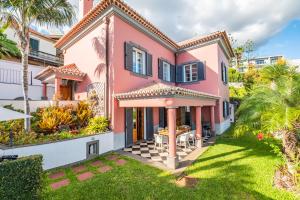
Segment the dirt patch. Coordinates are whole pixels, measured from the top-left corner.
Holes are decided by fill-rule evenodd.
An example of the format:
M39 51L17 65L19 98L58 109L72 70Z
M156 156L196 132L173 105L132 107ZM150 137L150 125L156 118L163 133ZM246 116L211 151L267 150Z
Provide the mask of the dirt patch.
M176 185L178 185L180 187L184 187L193 188L198 184L199 180L199 179L194 177L188 176L183 176L179 177L176 181Z

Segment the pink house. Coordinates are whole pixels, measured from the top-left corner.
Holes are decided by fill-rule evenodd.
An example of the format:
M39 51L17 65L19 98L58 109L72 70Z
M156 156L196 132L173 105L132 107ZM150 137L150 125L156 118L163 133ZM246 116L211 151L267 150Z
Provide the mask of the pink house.
M201 147L201 136L204 125L210 128L211 132L221 134L230 126L229 115L229 91L227 81L227 67L233 52L226 32L217 32L204 36L176 43L121 0L103 0L93 8L90 0L84 0L84 17L66 34L56 43L56 47L63 50L65 66L58 68L49 67L36 77L45 83L55 83L57 98L63 99L82 100L87 98L93 92L98 96L100 112L108 117L111 122L111 128L115 135L115 150L129 146L140 140L153 139L153 133L157 131L158 127L168 127L169 144L168 167L175 168L177 164L176 151L176 127L186 124L196 130L197 146Z

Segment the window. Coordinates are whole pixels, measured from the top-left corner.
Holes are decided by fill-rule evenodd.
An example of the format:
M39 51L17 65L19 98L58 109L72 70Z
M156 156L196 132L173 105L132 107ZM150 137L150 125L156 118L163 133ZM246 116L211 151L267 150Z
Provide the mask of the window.
M223 77L221 77L224 84L227 84L228 82L228 71L226 70L228 70L224 62L221 62L221 70L222 74L220 75Z
M279 58L271 58L271 64L273 64L277 63L278 59Z
M145 52L140 50L136 48L133 48L133 54L132 52L133 58L133 66L132 71L136 73L145 75L146 73L146 57Z
M226 118L228 117L230 113L229 102L227 101L223 101L223 117Z
M198 68L196 63L191 64L185 65L184 66L184 82L190 82L197 81L198 79Z
M35 51L39 51L39 40L35 40L37 39L30 38L30 46L31 50Z
M261 59L260 60L256 60L256 64L258 65L265 64L265 60Z
M163 80L167 81L171 81L171 75L170 77L171 72L170 71L170 67L171 67L169 63L163 61Z

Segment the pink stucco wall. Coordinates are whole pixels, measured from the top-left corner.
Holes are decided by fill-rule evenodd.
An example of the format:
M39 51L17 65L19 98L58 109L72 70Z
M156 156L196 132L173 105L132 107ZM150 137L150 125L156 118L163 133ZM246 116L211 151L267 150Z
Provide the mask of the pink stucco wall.
M126 92L146 85L153 82L161 82L158 78L158 58L163 58L167 60L172 64L175 64L175 54L170 50L135 28L130 25L117 16L111 14L109 29L109 76L110 78L109 83L110 89L109 102L109 106L112 128L115 133L120 133L124 132L125 117L124 108L120 108L117 101L111 96L116 93ZM105 32L106 24L102 23L90 31L71 46L66 49L65 56L65 64L75 63L79 69L87 74L85 80L78 84L75 97L77 99L82 99L86 98L86 86L95 82L105 82ZM205 92L215 95L222 96L220 101L221 106L217 104L215 111L216 121L218 122L223 121L222 112L222 99L228 98L228 87L223 84L221 80L220 69L221 71L220 63L222 61L228 64L225 55L217 43L211 45L181 53L177 57L178 64L190 61L197 60L205 61L206 65L206 80L195 84L181 84L177 86ZM152 77L144 77L135 75L124 68L124 42L132 42L141 46L153 55L152 72ZM159 122L159 113L158 108L154 108L153 113L154 125L157 126ZM206 112L203 116L208 118ZM175 83L168 83L173 85Z
M204 92L219 96L221 96L220 100L217 104L215 111L215 117L217 122L221 122L224 120L222 114L222 103L223 99L228 99L229 92L228 91L228 84L224 85L221 78L221 61L225 62L228 67L228 61L219 45L220 44L215 43L210 45L199 48L192 49L184 52L180 53L177 58L178 65L188 62L192 61L199 60L205 63L206 79L202 81L196 83L188 84L186 83L177 85L179 86L190 89Z
M158 77L158 58L161 57L165 59L174 64L175 58L174 53L149 37L131 26L118 17L114 17L114 27L115 33L114 38L113 53L112 70L111 83L113 83L113 92L116 93L124 92L132 90L136 88L142 87L154 81L158 82L162 81ZM152 55L153 59L152 68L153 77L143 77L134 75L130 72L124 69L124 43L130 41L139 45L146 49ZM124 108L117 107L117 103L115 99L114 106L112 117L112 121L114 128L115 132L124 132ZM154 111L154 125L158 125L158 110L157 107Z
M76 100L79 99L81 100L87 98L86 90L88 85L95 82L105 82L105 36L106 24L102 21L96 28L89 32L83 37L72 45L67 49L64 55L64 63L67 64L75 63L79 69L87 74L83 82L80 82L77 87L75 98ZM112 25L109 27L110 31L110 36L109 40L110 42L110 46L112 46L113 40L113 17L109 17ZM111 56L112 52L111 50L110 54Z

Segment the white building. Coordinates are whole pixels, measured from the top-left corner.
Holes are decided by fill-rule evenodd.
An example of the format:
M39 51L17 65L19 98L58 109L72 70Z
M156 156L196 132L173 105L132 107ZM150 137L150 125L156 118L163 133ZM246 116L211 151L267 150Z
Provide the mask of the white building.
M29 65L28 73L29 85L29 98L32 100L39 100L43 99L43 87L46 88L47 96L53 96L54 92L54 85L44 85L38 80L33 78L42 70L49 65L54 66L58 66L63 64L63 59L62 54L59 50L54 47L54 45L57 39L57 36L50 36L44 35L35 31L31 29L30 32L30 42ZM21 82L22 82L22 67L20 58L7 58L3 59L0 59L0 100L9 100L22 99L23 97ZM8 28L5 33L8 38L18 43L18 39L13 29Z
M241 65L238 69L239 72L246 72L248 70L248 66L251 65L255 67L256 69L260 69L268 65L275 64L278 60L283 59L284 59L284 57L280 55L276 55L278 56L273 56L257 57L249 59L244 59L241 61ZM234 68L236 68L235 63L233 65Z

